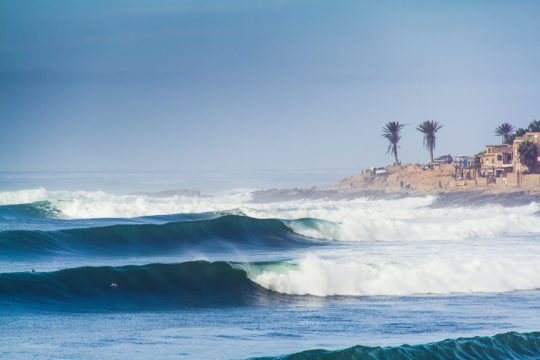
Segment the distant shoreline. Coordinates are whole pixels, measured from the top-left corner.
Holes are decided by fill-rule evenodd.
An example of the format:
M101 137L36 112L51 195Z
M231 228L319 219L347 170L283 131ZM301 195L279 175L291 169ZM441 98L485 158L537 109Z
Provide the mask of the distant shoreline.
M344 200L352 200L360 198L366 198L370 200L396 200L429 196L435 196L436 200L430 207L459 206L482 206L490 204L495 204L505 206L521 206L536 202L540 203L540 195L535 193L528 193L524 191L493 193L489 193L481 191L457 191L447 192L425 193L418 192L374 191L367 190L355 191L323 190L318 188L302 189L279 189L259 190L252 192L253 198L249 203L269 203L283 201L306 200L320 200L322 199L335 201Z
M336 185L320 188L326 190L332 189L342 191L366 190L390 192L406 192L433 195L452 192L477 192L494 195L512 193L520 194L525 193L529 195L540 195L540 175L536 174L530 175L525 175L525 181L519 187L509 179L501 177L495 178L490 181L487 177L476 176L473 169L458 170L456 175L456 168L451 164L446 164L434 169L423 170L422 166L417 164L408 164L399 166L388 166L386 175L372 175L366 172L362 175L357 175L343 179Z
M382 199L392 200L412 197L435 196L439 199L435 203L449 205L466 205L499 204L507 206L517 206L540 201L540 185L529 185L514 186L506 184L502 178L497 178L495 183L487 183L486 178L479 177L475 178L457 179L453 177L455 170L454 165L443 165L439 168L431 170L423 170L421 165L408 164L399 166L387 167L386 175L372 175L368 173L357 175L340 180L338 184L327 186L316 186L309 188L280 189L258 190L252 193L254 203L307 199L350 200L357 198Z

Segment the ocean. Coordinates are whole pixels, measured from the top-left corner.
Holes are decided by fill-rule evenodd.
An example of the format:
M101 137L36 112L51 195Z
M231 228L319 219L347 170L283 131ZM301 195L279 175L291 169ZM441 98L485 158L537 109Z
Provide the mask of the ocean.
M368 195L347 198L303 196L259 199L252 190L243 189L203 192L175 191L116 192L112 190L80 190L74 180L62 190L62 185L7 190L0 193L0 359L468 359L540 359L540 203L526 199L512 202L490 197L478 203L463 201L463 197L413 196L388 197Z

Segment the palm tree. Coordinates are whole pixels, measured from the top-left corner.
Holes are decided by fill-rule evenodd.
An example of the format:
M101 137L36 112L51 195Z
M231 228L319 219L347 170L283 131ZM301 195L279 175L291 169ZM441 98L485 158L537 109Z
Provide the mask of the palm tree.
M533 120L528 126L527 130L530 132L540 132L540 120Z
M520 162L528 167L529 172L534 172L535 165L537 160L538 153L538 149L535 144L529 141L524 141L519 144L518 149L518 153L520 157Z
M495 130L495 135L497 136L501 136L502 138L502 143L505 144L509 144L510 135L514 129L514 126L509 123L505 122L497 127Z
M398 143L401 139L400 130L407 124L401 124L398 122L388 122L382 129L382 136L386 138L390 143L388 146L387 153L394 153L396 165L402 165L398 159L397 148L398 150Z
M416 129L424 134L423 143L426 148L430 151L430 155L431 163L433 163L433 149L435 148L436 136L436 132L444 126L435 121L431 120L429 121L425 121L419 125Z

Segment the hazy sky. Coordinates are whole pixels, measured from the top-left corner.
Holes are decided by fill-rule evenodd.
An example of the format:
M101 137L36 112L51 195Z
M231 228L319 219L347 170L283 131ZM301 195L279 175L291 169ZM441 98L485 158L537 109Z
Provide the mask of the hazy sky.
M74 170L314 168L382 166L393 162L380 128L389 120L411 124L404 131L399 155L404 162L425 162L429 157L415 128L421 121L435 119L444 124L437 140L436 154L474 154L487 144L501 142L493 134L495 126L506 121L523 127L540 116L540 1L265 1L73 0L0 0L0 170Z

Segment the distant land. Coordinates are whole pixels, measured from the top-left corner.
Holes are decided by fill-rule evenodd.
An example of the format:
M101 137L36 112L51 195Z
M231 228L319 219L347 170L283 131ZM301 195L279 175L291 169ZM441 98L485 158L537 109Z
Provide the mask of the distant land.
M315 186L310 188L276 189L261 190L253 192L253 202L258 203L303 199L321 199L326 198L331 200L352 199L360 197L366 197L374 199L396 199L414 196L437 195L439 199L435 205L480 205L496 203L507 206L517 206L540 200L540 184L536 184L532 181L516 186L497 177L494 183L486 177L467 177L467 171L463 174L452 164L444 164L437 168L425 170L423 165L417 164L407 164L398 166L389 166L385 168L386 173L382 175L372 175L368 169L361 174L342 179L337 184L328 186ZM540 177L540 174L531 174L532 177Z
M425 170L421 164L408 164L399 166L387 166L385 175L372 175L366 171L362 174L343 179L338 184L320 188L320 190L356 191L361 190L392 192L402 192L428 194L434 194L450 192L476 191L490 194L513 193L523 193L540 195L540 174L534 174L522 175L528 181L522 181L519 186L509 178L495 178L476 176L472 175L473 169L456 169L455 164L444 164L437 168Z

